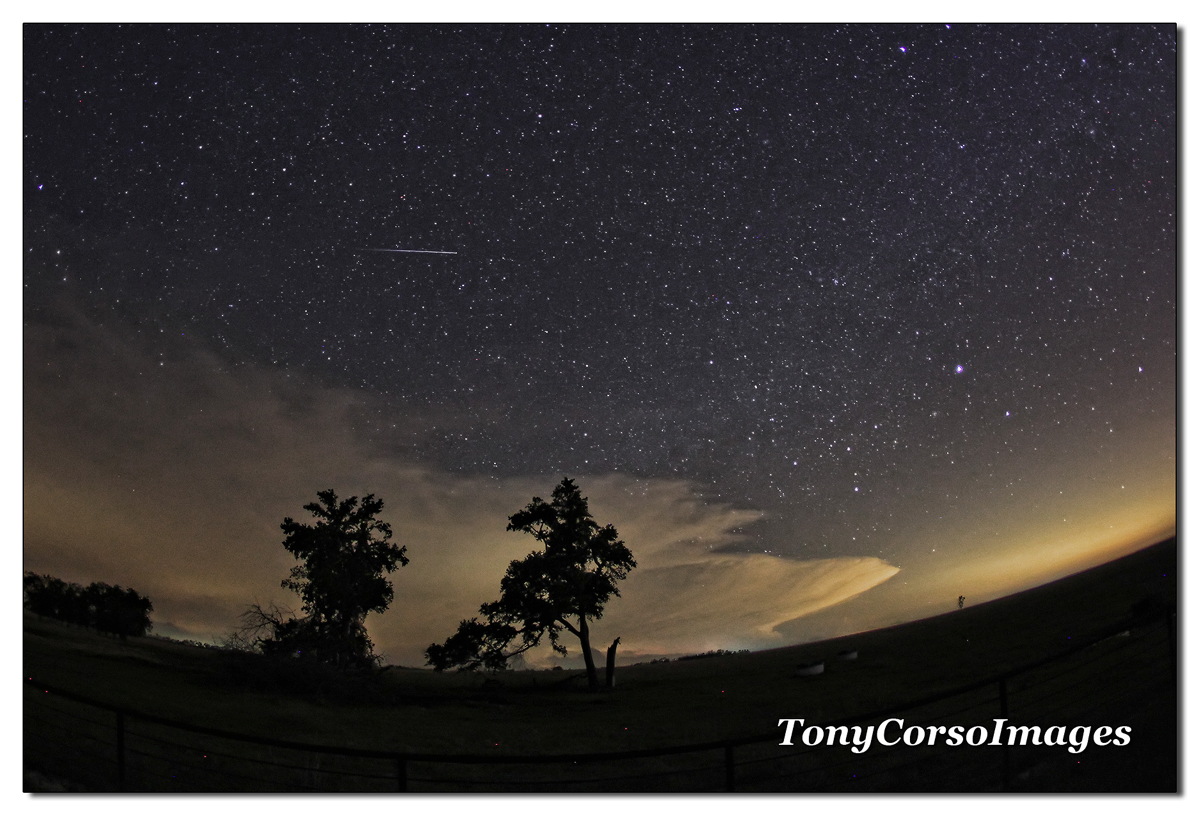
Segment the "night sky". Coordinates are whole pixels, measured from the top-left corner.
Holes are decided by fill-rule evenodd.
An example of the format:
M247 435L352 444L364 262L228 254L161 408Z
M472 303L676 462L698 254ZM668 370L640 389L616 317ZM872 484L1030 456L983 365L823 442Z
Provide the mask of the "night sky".
M533 549L533 539L503 530L508 516L567 476L577 479L599 522L615 524L640 564L594 630L598 642L621 635L625 658L780 645L948 611L1103 562L1176 531L1176 28L1172 25L927 25L769 25L24 26L23 115L24 568L76 581L121 583L152 597L157 632L205 641L231 631L248 603L300 603L278 585L292 565L278 524L323 490L376 495L413 563L394 574L397 602L368 626L386 659L409 665L497 593L505 564Z

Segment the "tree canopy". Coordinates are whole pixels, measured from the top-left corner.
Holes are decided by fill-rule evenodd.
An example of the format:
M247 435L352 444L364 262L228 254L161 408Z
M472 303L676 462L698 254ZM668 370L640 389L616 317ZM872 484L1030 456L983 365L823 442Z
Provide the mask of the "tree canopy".
M318 501L303 506L314 518L314 523L300 523L287 516L280 527L286 535L282 545L300 561L280 584L301 596L304 618L258 615L258 623L269 625L271 637L259 640L264 652L291 652L343 667L367 666L375 662L373 646L363 624L368 613L386 611L395 594L387 574L409 563L405 547L390 543L393 533L389 524L376 518L384 503L372 494L340 500L333 489L318 492Z
M637 564L612 524L601 527L590 514L588 502L572 479L566 478L555 488L550 503L536 496L527 507L510 516L507 530L530 534L543 546L520 560L511 561L501 581L500 599L481 605L479 616L461 622L457 631L442 644L431 644L426 652L427 662L439 671L454 667L498 670L506 667L510 659L538 645L544 637L556 652L565 655L568 649L559 641L564 630L579 639L592 688L599 686L591 647L589 621L600 618L609 599L619 595L618 585Z
M143 636L153 627L149 615L154 607L149 598L142 596L134 589L94 582L86 587L51 576L26 572L24 578L24 599L26 607L36 614L54 618L119 636L122 640L130 636Z

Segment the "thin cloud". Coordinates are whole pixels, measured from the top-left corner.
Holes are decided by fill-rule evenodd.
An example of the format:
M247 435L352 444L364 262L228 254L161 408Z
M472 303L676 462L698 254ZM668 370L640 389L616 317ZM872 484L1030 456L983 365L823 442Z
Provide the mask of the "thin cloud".
M598 521L615 525L640 562L597 627L597 640L620 635L625 656L776 644L778 625L857 595L890 578L897 569L871 557L798 561L735 552L740 530L761 518L756 510L705 502L687 482L581 473L502 478L457 475L440 470L411 453L433 420L409 409L400 413L359 393L306 383L272 370L228 365L203 351L143 345L69 310L27 325L25 410L25 567L76 581L99 580L133 586L153 599L160 630L201 640L228 633L247 604L276 602L296 608L299 600L278 585L295 561L280 547L283 516L303 517L317 490L332 487L344 496L374 493L385 501L383 515L409 550L410 564L393 575L397 598L388 612L367 621L379 650L392 662L420 666L425 646L448 636L462 619L496 596L506 565L535 548L532 538L505 530L507 517L537 495L547 496L563 475L577 478ZM381 435L369 422L383 411L401 428ZM438 415L442 427L455 418Z

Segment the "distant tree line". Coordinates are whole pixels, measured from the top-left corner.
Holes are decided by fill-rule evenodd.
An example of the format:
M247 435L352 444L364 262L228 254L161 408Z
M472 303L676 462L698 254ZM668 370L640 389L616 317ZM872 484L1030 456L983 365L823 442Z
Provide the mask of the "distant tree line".
M734 650L716 649L702 653L680 656L674 659L677 661L683 661L730 655L749 653L749 649ZM668 659L661 662L667 662Z
M149 615L153 608L151 601L134 590L97 582L84 586L67 582L55 577L27 572L24 576L24 606L35 614L94 629L100 632L116 635L123 639L130 636L144 636L153 627Z

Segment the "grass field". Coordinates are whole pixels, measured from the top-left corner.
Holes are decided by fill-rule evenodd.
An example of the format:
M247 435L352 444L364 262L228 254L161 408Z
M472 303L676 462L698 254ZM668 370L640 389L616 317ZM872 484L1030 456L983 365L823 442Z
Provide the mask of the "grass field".
M1128 747L1093 747L1078 756L1061 747L1021 750L1005 759L997 748L901 749L854 755L846 747L782 748L775 741L736 747L738 790L1175 790L1176 781L1176 674L1166 625L1133 621L1135 608L1175 608L1177 549L1174 539L1107 565L1024 593L930 619L830 641L765 651L620 668L615 691L589 694L573 672L509 671L485 686L485 676L391 668L370 684L347 684L316 675L300 683L246 657L147 637L123 642L27 615L24 648L26 678L142 714L224 731L368 751L506 757L632 751L781 734L778 719L799 716L814 724L879 712L990 678L1060 653L1108 632L1120 632L1082 652L1011 679L1005 689L1008 717L1018 723L1132 725L1136 737ZM282 757L284 749L263 749L278 766L297 766L269 784L228 746L211 736L180 750L166 731L141 725L138 768L162 790L395 789L396 764L388 760ZM412 764L413 790L697 790L724 787L727 755L718 749L684 758L640 758L606 762L602 771L569 763L549 766ZM110 756L113 713L78 705L46 714L36 685L26 684L26 786L112 790L111 772L87 750ZM908 722L987 723L1000 715L996 686L900 713ZM351 772L371 766L367 780L332 782L343 762ZM798 678L797 665L824 659L825 673ZM166 757L172 749L204 757L191 765ZM224 774L197 770L226 755ZM837 658L845 650L857 650L854 660Z

